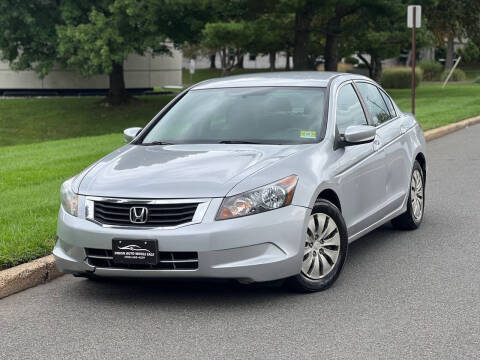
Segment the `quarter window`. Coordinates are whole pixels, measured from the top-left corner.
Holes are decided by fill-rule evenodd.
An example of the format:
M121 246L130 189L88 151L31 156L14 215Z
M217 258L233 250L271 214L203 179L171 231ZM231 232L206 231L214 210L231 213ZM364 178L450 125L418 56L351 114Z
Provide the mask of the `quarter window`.
M391 116L394 117L396 117L396 112L391 99L384 91L380 90L380 92L387 106Z
M339 131L342 135L348 126L355 125L367 125L367 120L359 99L352 85L349 84L342 87L339 91L337 100L336 119L336 123Z
M356 84L361 94L372 117L374 125L377 126L391 119L392 118L385 102L377 87L368 83L360 82Z

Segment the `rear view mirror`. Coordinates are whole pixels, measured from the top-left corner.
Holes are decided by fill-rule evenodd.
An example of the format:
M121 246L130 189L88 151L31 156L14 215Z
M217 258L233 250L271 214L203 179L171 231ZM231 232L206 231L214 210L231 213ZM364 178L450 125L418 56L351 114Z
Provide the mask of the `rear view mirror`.
M131 127L133 128L128 128L124 130L124 136L126 143L130 143L138 134L142 129L143 128L137 127Z
M344 146L368 143L373 141L375 137L376 133L376 129L374 126L366 125L352 125L347 127L343 136L343 140Z

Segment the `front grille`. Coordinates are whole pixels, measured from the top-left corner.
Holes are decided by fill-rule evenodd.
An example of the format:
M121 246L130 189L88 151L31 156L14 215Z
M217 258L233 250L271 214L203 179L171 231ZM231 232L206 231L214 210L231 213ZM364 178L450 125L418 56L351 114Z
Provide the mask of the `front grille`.
M94 219L101 224L123 226L156 227L169 227L181 225L187 223L192 222L198 203L173 203L151 204L128 202L94 201ZM148 209L147 221L144 223L132 223L130 220L130 209L133 207L144 207Z
M159 252L158 255L159 262L155 265L120 264L115 264L113 261L113 254L112 250L100 249L86 248L87 261L89 265L104 268L131 269L146 270L194 270L198 269L198 252Z

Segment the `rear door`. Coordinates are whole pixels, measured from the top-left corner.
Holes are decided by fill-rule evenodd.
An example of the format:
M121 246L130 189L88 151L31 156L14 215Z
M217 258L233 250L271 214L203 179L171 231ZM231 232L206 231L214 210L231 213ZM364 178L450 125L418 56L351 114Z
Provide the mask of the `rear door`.
M402 120L397 114L392 102L387 94L373 83L357 81L355 83L361 95L374 124L377 128L377 133L382 139L381 149L384 153L387 164L387 175L385 184L386 200L384 211L384 216L399 208L402 205L408 190L408 180L410 176L410 166L408 163L408 156L404 142L405 140Z
M385 187L386 175L386 164L383 152L379 150L380 138L377 136L373 143L360 144L336 149L336 173L341 191L341 202L346 205L341 209L348 227L349 236L353 236L381 219L381 210L386 199ZM337 93L335 113L335 120L338 133L343 134L346 128L351 125L369 125L367 114L352 82L342 84Z

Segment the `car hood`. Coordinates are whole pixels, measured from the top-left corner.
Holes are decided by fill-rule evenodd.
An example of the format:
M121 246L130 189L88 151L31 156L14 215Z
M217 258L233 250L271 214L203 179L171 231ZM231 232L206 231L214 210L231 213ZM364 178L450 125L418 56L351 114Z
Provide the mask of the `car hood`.
M77 181L79 194L95 196L131 198L188 198L223 197L240 181L259 170L268 166L300 150L304 145L196 144L164 145L151 146L127 145L110 154L82 173Z

